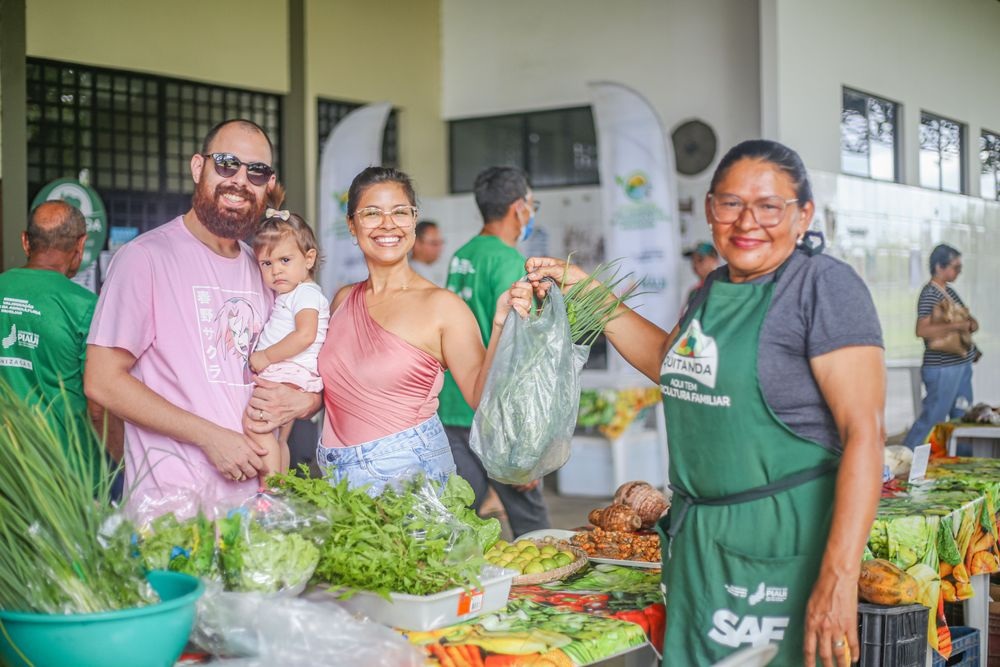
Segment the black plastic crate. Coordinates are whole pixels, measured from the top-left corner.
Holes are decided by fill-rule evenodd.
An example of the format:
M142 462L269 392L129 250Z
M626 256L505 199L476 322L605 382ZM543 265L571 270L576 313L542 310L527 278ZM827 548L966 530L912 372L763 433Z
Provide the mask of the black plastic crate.
M980 645L979 629L963 626L950 627L952 642L952 651L951 656L946 662L938 653L934 653L932 663L933 667L979 667Z
M928 608L918 604L898 606L886 606L863 603L858 604L859 627L859 637L861 654L859 664L863 667L925 667L928 647Z

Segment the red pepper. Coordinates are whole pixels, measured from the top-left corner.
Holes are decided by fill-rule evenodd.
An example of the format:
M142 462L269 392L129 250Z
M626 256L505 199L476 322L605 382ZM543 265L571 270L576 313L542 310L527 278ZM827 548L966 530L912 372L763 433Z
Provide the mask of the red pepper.
M643 610L626 610L624 611L619 611L612 615L611 617L637 624L643 629L644 633L648 635L650 631L649 621Z
M655 603L645 608L644 611L649 623L649 638L655 649L662 655L665 631L665 624L666 620L665 607L662 603Z

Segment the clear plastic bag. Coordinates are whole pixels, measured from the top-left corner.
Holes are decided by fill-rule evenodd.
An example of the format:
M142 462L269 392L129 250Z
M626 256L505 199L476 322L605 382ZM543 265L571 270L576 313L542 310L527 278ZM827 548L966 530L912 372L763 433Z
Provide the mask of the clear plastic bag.
M297 594L304 590L318 563L322 543L328 523L327 519L299 502L264 493L258 493L216 521L218 536L217 543L219 568L227 590L266 593L286 592Z
M338 487L336 492L351 496L351 512L332 523L328 538L331 547L325 549L323 565L316 579L327 582L335 594L346 599L359 590L380 594L387 599L390 593L428 595L459 586L466 587L478 585L485 542L497 539L488 522L477 520L473 525L456 517L460 504L470 501L473 495L466 482L452 482L440 488L421 473L409 478L397 480L372 499L361 491ZM467 496L458 491L463 483L468 491Z
M158 500L155 509L171 508L157 517L150 507L140 508L136 544L139 554L147 569L163 569L187 573L208 580L223 581L226 590L268 593L287 592L296 594L304 590L317 565L323 540L328 532L329 520L305 502L258 492L236 506L202 507L198 498L188 491Z
M559 289L553 286L547 293L540 312L522 320L513 310L507 317L471 429L470 444L491 478L509 484L527 484L563 466L570 455L570 440L576 425L580 396L580 373L589 353L589 347L573 345L564 301Z
M190 640L197 646L213 655L237 658L212 661L212 665L231 667L262 667L276 665L287 667L311 667L315 665L347 666L362 665L374 667L418 666L423 664L423 654L392 629L367 621L358 620L332 602L306 600L284 595L269 595L254 593L232 593L224 591L217 584L205 592L199 602L197 620Z

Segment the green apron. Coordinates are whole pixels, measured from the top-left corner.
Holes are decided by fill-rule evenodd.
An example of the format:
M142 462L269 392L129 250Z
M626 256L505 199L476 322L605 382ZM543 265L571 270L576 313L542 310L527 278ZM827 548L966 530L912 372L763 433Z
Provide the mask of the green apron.
M670 457L670 485L674 492L670 513L657 524L662 546L668 611L663 665L711 665L737 650L777 642L781 650L772 665L801 665L805 609L819 569L831 521L838 453L792 432L770 409L762 394L757 371L759 337L777 281L784 270L784 265L767 284L709 282L682 321L680 334L664 360L661 373Z

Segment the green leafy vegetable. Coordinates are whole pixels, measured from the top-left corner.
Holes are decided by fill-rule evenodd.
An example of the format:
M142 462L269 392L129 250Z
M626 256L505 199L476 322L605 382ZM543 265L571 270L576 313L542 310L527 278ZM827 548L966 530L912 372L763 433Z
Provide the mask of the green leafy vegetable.
M421 477L404 482L398 490L389 486L378 498L371 498L364 488L349 489L346 480L334 485L323 479L309 478L307 468L301 467L301 475L289 474L273 476L271 483L289 494L310 502L329 516L330 524L314 578L344 589L347 596L358 590L372 591L386 597L392 592L425 595L460 586L465 587L478 584L478 575L484 563L482 545L495 542L499 534L499 525L471 517L468 513L454 514L473 498L469 484L453 476L439 497L434 493L435 485Z

